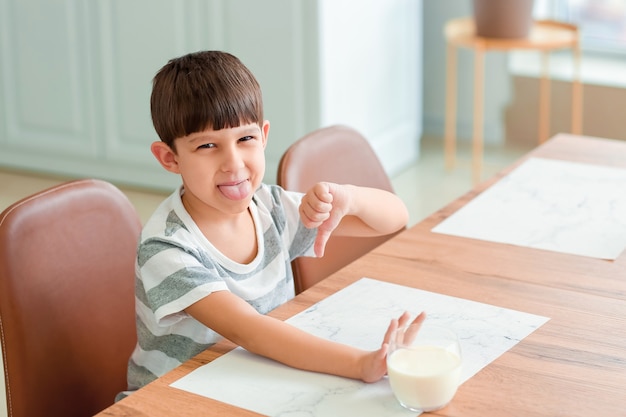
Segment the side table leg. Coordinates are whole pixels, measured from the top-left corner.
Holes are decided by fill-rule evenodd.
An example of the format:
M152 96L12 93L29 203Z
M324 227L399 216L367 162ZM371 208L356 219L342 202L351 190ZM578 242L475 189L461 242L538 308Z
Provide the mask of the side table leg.
M472 170L473 176L473 183L476 184L480 182L482 174L483 156L483 139L484 99L483 95L484 67L484 54L485 50L482 45L478 45L475 51L474 80L474 109L473 132L473 166Z
M456 60L456 47L448 43L447 48L446 88L446 99L444 147L445 149L445 165L447 170L452 170L456 164L456 114L457 106L456 97L457 93Z
M539 138L539 144L543 143L547 140L549 135L550 115L550 90L549 67L549 52L545 51L541 53L542 55L542 73L540 83L539 112L538 118L539 122L538 136Z
M572 86L572 133L578 135L582 135L583 104L581 74L581 54L580 45L578 42L574 49L574 76Z

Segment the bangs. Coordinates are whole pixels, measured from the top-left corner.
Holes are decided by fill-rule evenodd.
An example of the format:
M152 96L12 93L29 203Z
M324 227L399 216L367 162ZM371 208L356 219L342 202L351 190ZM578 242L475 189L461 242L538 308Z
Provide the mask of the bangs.
M240 90L225 88L221 90L213 89L200 90L196 92L197 96L194 99L187 101L188 108L186 120L182 120L183 124L181 133L185 136L199 131L209 129L218 130L226 128L238 127L242 124L246 124L255 123L260 124L262 121L262 111L259 104L261 100L260 96L252 96ZM197 105L188 106L193 103Z

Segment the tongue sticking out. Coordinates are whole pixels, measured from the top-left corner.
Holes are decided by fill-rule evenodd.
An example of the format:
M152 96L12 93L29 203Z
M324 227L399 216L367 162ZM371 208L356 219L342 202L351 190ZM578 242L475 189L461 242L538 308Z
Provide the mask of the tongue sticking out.
M227 185L221 185L218 187L223 195L227 198L233 200L240 200L245 198L249 195L250 191L250 181L243 181L237 184Z

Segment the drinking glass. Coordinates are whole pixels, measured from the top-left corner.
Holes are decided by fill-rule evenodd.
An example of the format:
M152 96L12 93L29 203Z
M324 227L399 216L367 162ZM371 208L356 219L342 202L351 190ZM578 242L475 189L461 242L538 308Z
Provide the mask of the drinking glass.
M430 324L416 325L412 324L397 329L392 335L387 358L388 377L393 393L402 406L412 411L425 412L437 410L446 406L453 398L459 385L462 362L460 344L457 336L454 332L447 328Z

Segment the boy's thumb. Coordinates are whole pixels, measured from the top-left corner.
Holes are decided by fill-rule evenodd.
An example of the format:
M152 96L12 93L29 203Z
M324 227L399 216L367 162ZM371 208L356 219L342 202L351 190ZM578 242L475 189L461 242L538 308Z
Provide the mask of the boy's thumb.
M318 233L314 245L314 250L317 257L324 257L325 247L330 236L331 232L329 231L318 229Z

